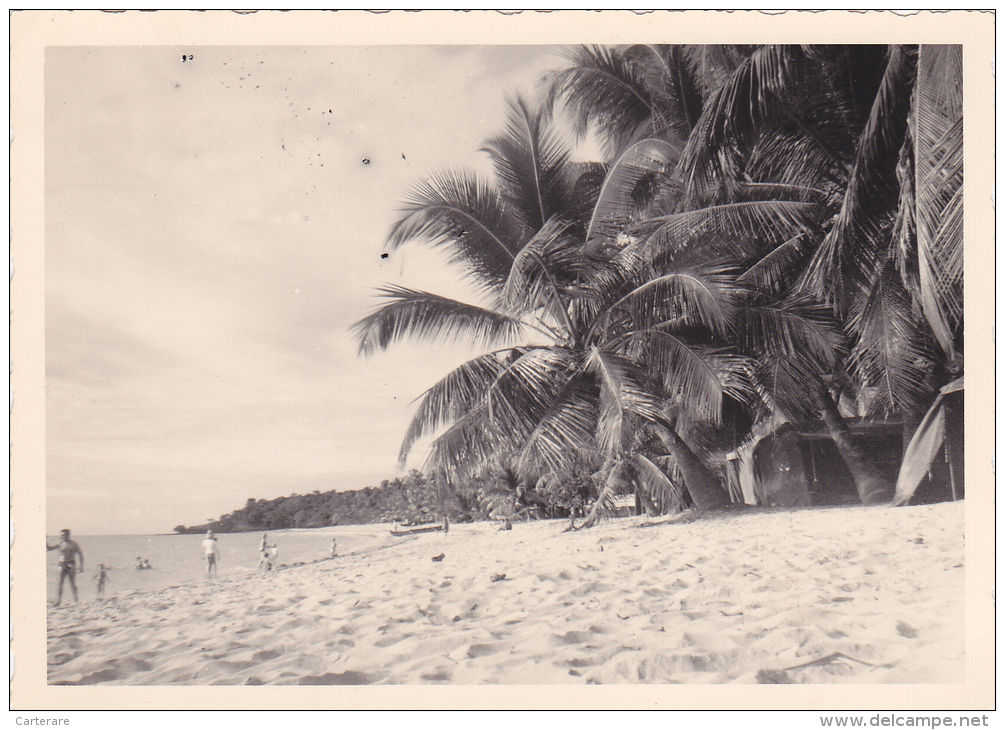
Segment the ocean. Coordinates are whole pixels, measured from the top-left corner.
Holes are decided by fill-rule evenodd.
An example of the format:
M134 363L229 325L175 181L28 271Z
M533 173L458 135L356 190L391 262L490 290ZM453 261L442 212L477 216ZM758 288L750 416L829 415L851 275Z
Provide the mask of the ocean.
M206 580L206 566L201 545L205 535L169 535L73 535L84 555L85 571L76 577L80 601L94 600L97 596L96 576L99 562L111 567L104 596L158 589L176 585ZM278 564L314 561L329 557L332 537L337 538L339 555L365 552L387 542L387 525L363 525L313 529L294 529L269 532L269 543L279 547ZM220 578L250 573L257 569L262 532L218 534L218 573ZM50 601L56 601L58 578L58 551L49 551L47 555L47 596ZM152 565L150 570L135 570L138 556L145 559ZM68 583L64 588L64 602L73 600ZM52 534L46 538L50 545L58 543L59 537Z

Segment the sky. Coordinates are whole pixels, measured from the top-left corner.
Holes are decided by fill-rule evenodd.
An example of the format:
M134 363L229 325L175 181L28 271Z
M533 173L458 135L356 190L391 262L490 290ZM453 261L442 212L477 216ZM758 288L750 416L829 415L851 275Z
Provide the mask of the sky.
M440 253L411 244L383 259L385 237L409 185L442 167L489 170L480 143L503 125L507 93L530 90L563 61L560 48L527 46L241 47L50 47L45 58L47 533L67 527L79 534L168 533L176 524L198 524L244 505L245 501L320 490L360 488L400 474L396 455L418 395L472 353L461 346L410 344L367 358L358 357L349 327L374 306L373 289L386 281L475 300ZM421 452L409 465L421 466Z

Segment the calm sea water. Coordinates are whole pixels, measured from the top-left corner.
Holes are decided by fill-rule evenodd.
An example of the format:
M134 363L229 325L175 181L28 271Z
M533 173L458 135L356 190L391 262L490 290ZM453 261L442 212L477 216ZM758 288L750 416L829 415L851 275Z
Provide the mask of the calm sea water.
M99 562L112 567L105 591L106 596L137 591L153 590L175 585L205 580L206 567L201 546L204 535L106 535L100 536L74 535L84 554L86 570L76 578L81 602L96 599L97 589L96 575ZM367 551L387 542L387 529L381 526L369 525L303 530L288 530L269 532L269 543L279 546L279 563L309 562L329 556L332 536L337 538L339 555ZM221 578L255 571L259 561L258 549L262 536L261 532L218 535L219 560L218 571ZM49 600L55 601L57 593L58 571L58 551L49 551L47 557L47 592ZM145 558L153 567L149 570L134 569L137 557ZM72 600L72 593L67 584L64 588L64 601ZM58 543L58 536L49 535L48 544Z

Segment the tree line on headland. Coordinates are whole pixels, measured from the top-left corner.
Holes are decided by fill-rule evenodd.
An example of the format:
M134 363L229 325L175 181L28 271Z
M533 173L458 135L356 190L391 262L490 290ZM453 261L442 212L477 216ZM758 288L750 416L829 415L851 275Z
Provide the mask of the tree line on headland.
M594 495L587 480L573 479L540 483L529 488L521 482L511 470L488 468L469 480L461 487L454 487L445 481L429 478L413 468L405 476L383 481L378 485L356 490L314 492L261 500L249 498L243 507L204 524L191 526L177 525L173 531L184 534L200 533L210 529L220 533L298 528L313 528L337 525L400 522L418 523L441 519L444 515L455 523L496 518L525 519L544 517L567 517L574 511L581 513L584 506Z

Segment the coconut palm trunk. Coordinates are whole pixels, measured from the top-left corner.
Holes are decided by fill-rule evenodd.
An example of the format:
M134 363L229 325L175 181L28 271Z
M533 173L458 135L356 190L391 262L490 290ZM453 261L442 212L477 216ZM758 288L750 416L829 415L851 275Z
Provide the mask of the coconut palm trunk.
M840 413L834 400L827 388L822 386L819 395L820 410L828 430L853 479L859 498L863 504L877 504L890 501L892 495L892 486L875 467L870 464L854 443L849 429Z
M637 485L635 491L635 507L636 515L640 515L644 512L647 516L652 517L656 516L659 512L656 506L648 493Z
M656 433L665 447L675 460L683 476L685 488L695 506L700 510L709 510L729 504L729 496L714 473L699 459L669 424L659 424L656 429Z

